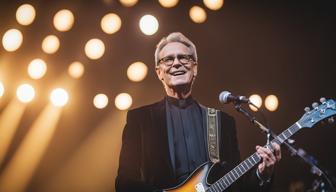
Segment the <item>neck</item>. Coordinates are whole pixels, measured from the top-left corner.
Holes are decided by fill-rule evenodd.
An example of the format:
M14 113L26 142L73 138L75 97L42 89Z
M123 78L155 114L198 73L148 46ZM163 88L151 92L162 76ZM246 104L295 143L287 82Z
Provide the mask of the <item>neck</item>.
M191 94L191 85L183 85L181 86L171 87L165 86L165 90L167 95L174 98L179 99L184 99L188 98Z

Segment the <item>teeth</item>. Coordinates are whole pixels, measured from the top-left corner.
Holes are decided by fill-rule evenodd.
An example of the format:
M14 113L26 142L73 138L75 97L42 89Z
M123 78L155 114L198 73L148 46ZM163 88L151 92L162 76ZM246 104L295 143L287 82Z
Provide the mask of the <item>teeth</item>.
M185 73L186 72L180 71L176 72L173 73L174 76L179 75L181 75Z

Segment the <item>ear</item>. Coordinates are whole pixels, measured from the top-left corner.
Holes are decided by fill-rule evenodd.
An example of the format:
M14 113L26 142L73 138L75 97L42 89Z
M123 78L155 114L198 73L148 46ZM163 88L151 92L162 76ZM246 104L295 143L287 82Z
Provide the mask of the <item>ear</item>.
M193 67L193 76L196 77L197 76L198 68L198 63L195 63Z
M159 66L156 66L155 68L157 76L158 76L159 80L163 81L161 80L163 80L162 74L162 71L161 71Z

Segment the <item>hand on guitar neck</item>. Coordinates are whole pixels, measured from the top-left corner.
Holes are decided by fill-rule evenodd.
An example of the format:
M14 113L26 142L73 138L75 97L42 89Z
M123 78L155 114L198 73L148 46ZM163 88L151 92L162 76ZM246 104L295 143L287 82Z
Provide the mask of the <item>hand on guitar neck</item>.
M274 143L272 143L272 149L270 149L266 147L256 146L256 150L258 155L260 156L262 160L260 164L258 166L258 174L257 172L258 177L264 181L266 181L270 179L273 173L275 163L281 160L281 152L280 147L278 144Z

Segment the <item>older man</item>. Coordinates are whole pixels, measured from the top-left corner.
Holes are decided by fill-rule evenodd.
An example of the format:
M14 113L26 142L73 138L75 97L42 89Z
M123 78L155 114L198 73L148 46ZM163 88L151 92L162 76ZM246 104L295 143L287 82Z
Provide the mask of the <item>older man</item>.
M120 157L118 175L116 179L116 188L117 192L130 191L158 191L176 186L184 182L196 168L209 160L206 117L207 119L207 109L201 105L191 96L193 84L197 75L198 68L196 48L194 44L181 33L175 32L162 39L157 46L155 53L156 72L166 91L166 95L164 99L156 103L131 110L127 113L127 122L124 129ZM274 153L265 147L256 146L257 152L262 159L261 163L254 169L247 174L229 189L233 191L262 191L268 189L274 165L281 157L279 145L273 144ZM219 169L232 168L239 163L240 159L234 119L222 111L219 118L220 122L220 158ZM213 174L213 179L223 174L221 170Z

